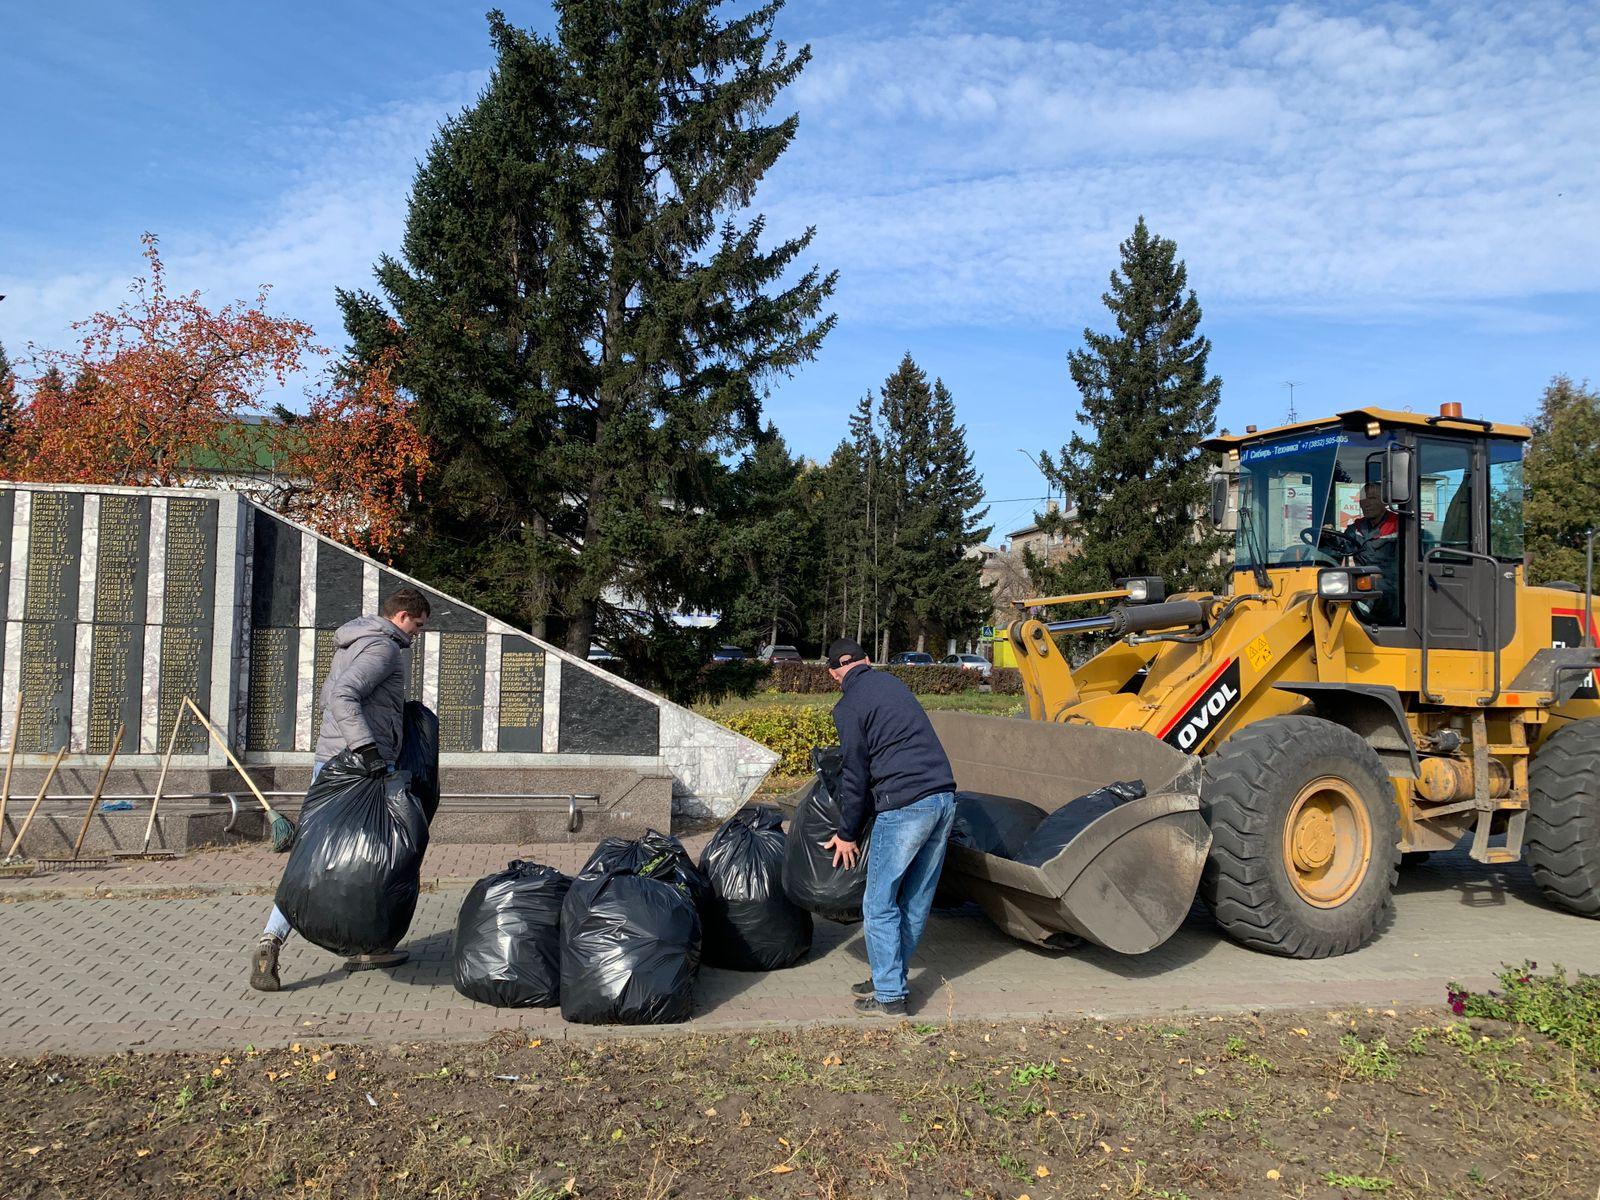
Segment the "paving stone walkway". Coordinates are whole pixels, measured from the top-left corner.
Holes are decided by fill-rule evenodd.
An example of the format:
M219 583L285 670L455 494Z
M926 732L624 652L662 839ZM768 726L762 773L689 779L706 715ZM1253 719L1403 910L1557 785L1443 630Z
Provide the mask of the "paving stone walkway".
M265 919L267 897L242 891L274 883L284 859L257 851L223 852L105 872L66 872L0 886L0 956L0 1052L12 1054L237 1047L363 1039L390 1041L481 1037L500 1029L523 1029L538 1037L589 1036L594 1030L564 1025L556 1010L497 1010L464 1000L450 985L450 951L455 914L469 881L519 855L575 871L590 847L439 846L430 851L424 874L436 884L423 895L407 942L412 960L391 972L345 973L336 958L296 938L283 951L284 992L267 996L248 989L246 954ZM1151 954L1130 958L1091 948L1059 953L1027 948L1002 936L973 908L934 916L912 974L913 1004L927 1019L1146 1014L1358 1005L1384 1007L1438 1004L1450 979L1484 987L1501 962L1526 959L1600 972L1600 924L1544 907L1523 867L1484 868L1457 852L1404 872L1394 922L1376 943L1353 955L1309 963L1250 953L1222 940L1200 909L1171 941ZM694 1026L701 1029L853 1021L847 986L867 974L860 930L819 920L814 952L794 969L765 975L705 969L697 982ZM172 898L138 894L145 889L198 889L203 894ZM83 892L52 899L23 899L32 889ZM113 889L110 897L87 894L90 888Z

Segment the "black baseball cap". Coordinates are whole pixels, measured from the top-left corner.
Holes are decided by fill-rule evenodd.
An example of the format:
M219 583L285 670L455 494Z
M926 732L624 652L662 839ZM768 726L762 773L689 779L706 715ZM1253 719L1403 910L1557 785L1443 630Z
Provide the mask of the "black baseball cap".
M830 668L837 669L847 661L856 661L868 658L867 652L855 639L841 638L832 643L827 649L827 663Z

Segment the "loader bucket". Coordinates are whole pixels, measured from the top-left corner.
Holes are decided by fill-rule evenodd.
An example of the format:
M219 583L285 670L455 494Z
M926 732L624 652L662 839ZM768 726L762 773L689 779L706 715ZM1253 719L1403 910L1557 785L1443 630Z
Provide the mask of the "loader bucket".
M1037 867L950 844L941 883L976 903L998 927L1018 940L1058 948L1081 938L1121 953L1145 953L1174 934L1190 911L1212 838L1200 811L1201 762L1141 732L950 712L928 714L951 762L958 790L1023 799L1050 813L1090 791L1117 780L1142 779L1148 795L1121 804L1086 823L1054 857Z

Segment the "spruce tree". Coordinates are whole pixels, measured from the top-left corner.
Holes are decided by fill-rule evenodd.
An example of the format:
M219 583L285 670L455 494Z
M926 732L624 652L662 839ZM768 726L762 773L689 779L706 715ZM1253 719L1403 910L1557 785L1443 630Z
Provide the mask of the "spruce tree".
M19 402L16 377L3 345L0 345L0 461L9 461L16 435L19 418Z
M1563 581L1584 582L1587 532L1600 526L1600 391L1560 374L1547 386L1531 424L1534 434L1526 450L1524 468L1528 497L1525 508L1526 542L1532 582Z
M586 653L597 629L660 622L677 606L706 607L727 598L728 562L718 554L734 495L727 473L759 443L764 383L811 359L834 320L821 314L835 277L797 266L813 232L773 240L761 216L740 219L758 184L795 135L796 117L768 124L763 115L810 58L772 39L777 2L722 22L714 4L685 0L561 0L553 42L511 27L498 12L489 15L497 67L479 102L441 129L414 183L401 259L384 258L376 271L381 295L344 294L347 329L363 357L397 345L400 381L415 397L439 466L425 487L413 565L450 580L488 607Z
M1160 574L1172 591L1208 584L1225 540L1200 524L1208 493L1208 462L1197 443L1213 434L1222 381L1206 373L1210 341L1198 332L1202 312L1173 241L1152 234L1140 216L1131 237L1120 244L1121 260L1103 300L1115 321L1115 332L1084 331L1084 345L1069 354L1070 374L1080 394L1079 418L1088 434L1075 433L1057 455L1040 452L1040 470L1066 498L1062 511L1036 515L1041 530L1063 534L1077 552L1058 565L1029 562L1041 590L1072 592L1103 589L1119 576Z

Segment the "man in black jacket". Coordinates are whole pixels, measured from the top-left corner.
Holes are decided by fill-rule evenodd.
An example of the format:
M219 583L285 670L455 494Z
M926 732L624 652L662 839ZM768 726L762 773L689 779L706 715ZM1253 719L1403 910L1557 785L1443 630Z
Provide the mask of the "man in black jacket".
M907 965L922 935L932 904L955 811L955 785L949 761L921 705L902 681L873 669L864 648L850 639L841 639L828 648L828 666L844 694L833 710L842 750L841 829L823 848L833 850L835 867L854 867L869 811L876 812L863 906L865 936L872 978L854 986L857 1011L897 1017L907 1015Z

